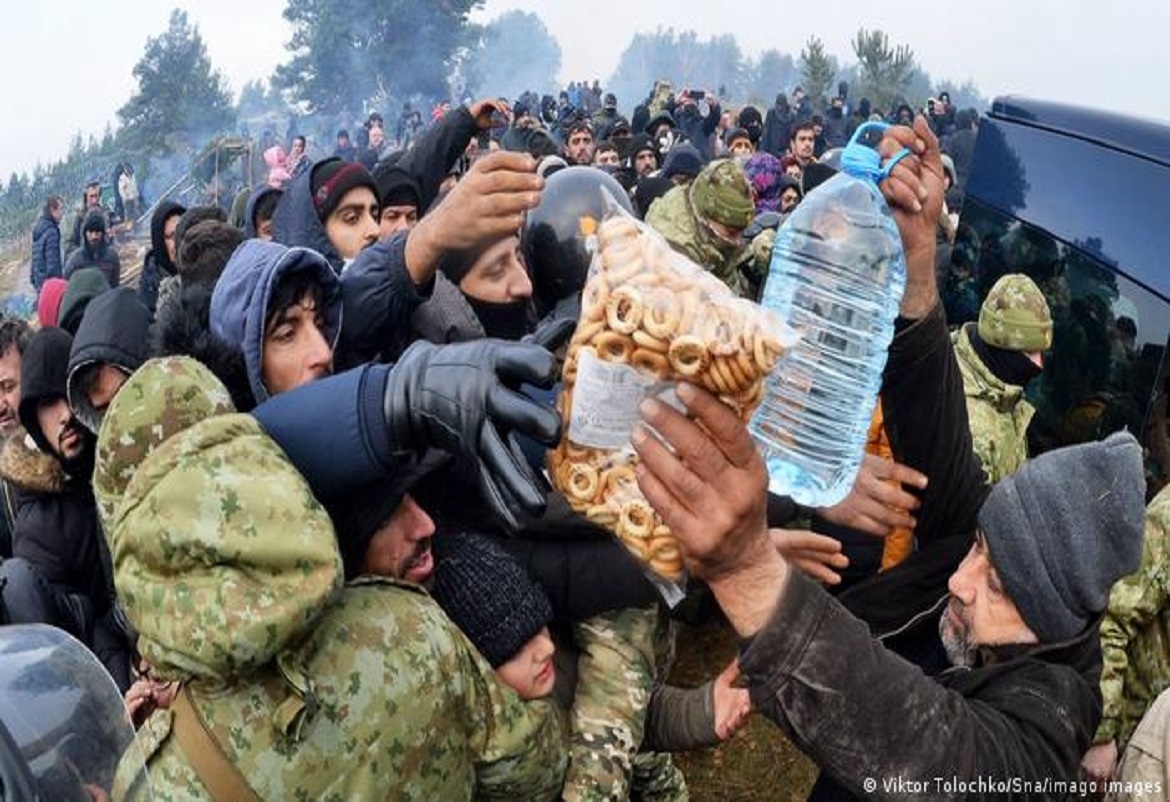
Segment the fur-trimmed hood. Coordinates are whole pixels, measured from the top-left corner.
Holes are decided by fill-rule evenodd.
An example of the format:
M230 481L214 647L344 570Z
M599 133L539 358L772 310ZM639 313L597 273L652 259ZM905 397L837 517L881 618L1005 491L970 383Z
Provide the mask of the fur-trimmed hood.
M6 439L0 449L0 477L25 491L39 493L56 494L64 491L70 479L60 461L53 456L39 450L32 438L22 426Z

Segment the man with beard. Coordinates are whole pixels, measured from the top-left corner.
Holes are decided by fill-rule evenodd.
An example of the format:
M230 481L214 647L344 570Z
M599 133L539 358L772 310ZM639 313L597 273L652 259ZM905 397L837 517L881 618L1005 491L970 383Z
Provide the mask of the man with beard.
M0 438L7 439L19 426L18 411L21 394L20 380L22 357L29 335L29 327L24 321L17 318L4 317L0 322ZM0 556L0 560L12 557L12 538L13 516L15 507L14 488L5 480L0 479Z
M45 623L67 630L95 652L123 692L129 685L129 652L125 634L115 619L112 568L100 529L90 481L94 462L94 438L73 416L66 399L66 371L71 343L68 333L55 327L38 331L29 339L21 364L20 429L9 438L0 454L0 476L16 487L12 559L6 560L0 568L4 580L3 597L7 623Z
M592 160L594 148L594 139L592 126L586 118L580 117L575 119L563 128L565 140L563 154L567 162L571 165L589 165Z
M1144 481L1141 447L1130 433L1049 452L989 489L970 444L961 379L951 348L936 285L934 233L941 207L942 169L936 140L921 116L912 129L892 127L881 145L885 156L907 147L915 155L900 162L883 190L897 221L907 257L907 282L880 394L892 443L905 463L929 475L914 531L920 550L884 576L885 595L870 594L868 608L855 596L836 600L793 570L768 537L765 510L767 471L745 427L711 395L684 384L678 391L686 416L655 402L642 408L654 437L643 427L631 436L645 470L638 483L682 545L693 576L705 577L743 643L739 659L755 709L772 719L849 794L943 797L991 796L1001 790L1023 798L1064 795L1044 783L1076 781L1079 763L1101 718L1099 624L1115 581L1137 568L1142 548ZM941 639L949 665L932 677L893 651L895 643L916 627L933 629ZM927 605L899 623L890 619L910 595ZM950 594L927 601L938 575L945 577Z
M102 272L111 288L118 286L120 281L120 259L110 240L106 214L100 209L92 209L86 213L83 229L83 241L81 247L72 253L66 263L64 276L68 279L74 272L87 268L97 268Z

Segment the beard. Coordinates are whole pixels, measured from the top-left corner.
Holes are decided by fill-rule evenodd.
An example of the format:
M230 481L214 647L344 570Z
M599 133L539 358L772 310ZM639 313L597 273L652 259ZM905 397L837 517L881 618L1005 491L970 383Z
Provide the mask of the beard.
M939 618L939 633L941 641L952 666L968 668L974 665L977 653L977 648L970 640L970 626L963 617L961 607L957 601L952 599L943 615Z

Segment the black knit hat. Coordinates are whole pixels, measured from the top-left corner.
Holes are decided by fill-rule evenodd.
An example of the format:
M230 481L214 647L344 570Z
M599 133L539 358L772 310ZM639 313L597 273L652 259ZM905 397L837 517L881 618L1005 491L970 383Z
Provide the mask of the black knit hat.
M368 171L360 164L337 158L330 158L317 163L312 169L311 180L312 199L319 218L322 222L326 221L342 200L347 192L357 187L365 186L374 194L375 198L379 197L378 188Z
M406 205L414 205L417 209L421 204L421 193L417 183L408 171L396 164L381 162L374 168L373 177L377 187L377 193L382 207Z
M509 554L482 535L461 533L436 537L434 547L436 564L431 594L451 619L485 657L494 669L511 660L553 617L551 605L543 589L532 580Z
M1118 432L1101 441L1057 449L1025 462L1019 471L995 484L978 514L978 524L986 540L991 561L1022 618L1043 643L1067 641L1080 633L1106 609L1114 582L1139 568L1143 546L1145 481L1141 446L1129 432Z

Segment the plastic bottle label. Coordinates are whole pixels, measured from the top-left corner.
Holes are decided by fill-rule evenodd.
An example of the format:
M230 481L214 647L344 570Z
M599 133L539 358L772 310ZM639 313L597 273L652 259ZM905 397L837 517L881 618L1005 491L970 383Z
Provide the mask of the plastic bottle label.
M642 374L629 365L602 361L591 348L584 348L579 352L576 384L573 393L568 436L574 443L591 448L617 451L630 448L630 436L634 427L641 419L639 406L644 398L654 396L678 409L683 409L674 391L674 383L660 381Z

